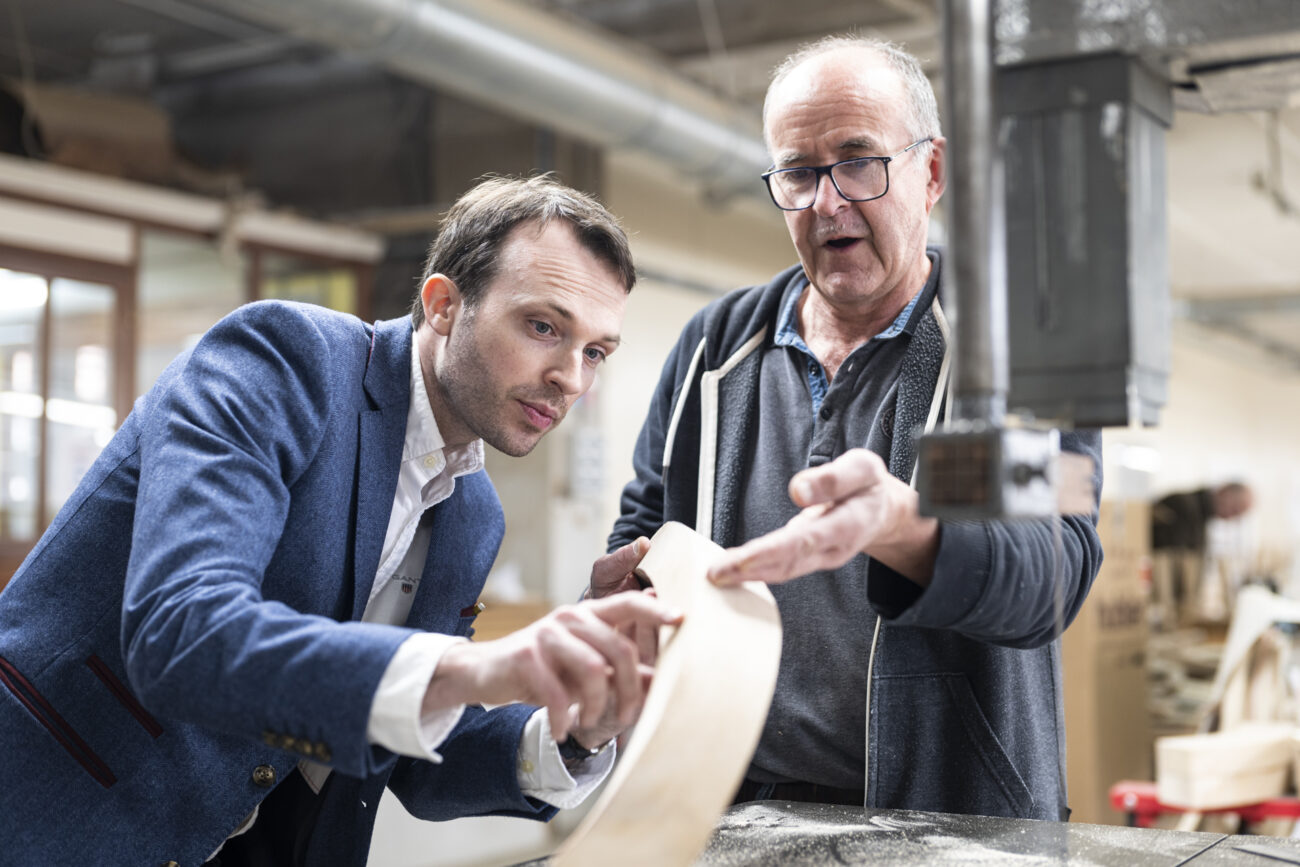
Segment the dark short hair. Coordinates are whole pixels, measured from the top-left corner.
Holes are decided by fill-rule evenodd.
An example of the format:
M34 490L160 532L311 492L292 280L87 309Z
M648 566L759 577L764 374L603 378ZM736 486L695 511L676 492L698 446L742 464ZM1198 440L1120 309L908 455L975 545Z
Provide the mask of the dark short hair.
M540 230L557 218L571 224L581 245L614 271L629 293L637 278L627 238L616 218L592 196L563 185L548 173L527 177L488 177L459 198L445 216L436 239L432 242L420 285L439 272L454 281L467 307L472 307L496 275L502 246L516 227L535 222ZM422 301L418 290L410 312L417 328L424 320Z

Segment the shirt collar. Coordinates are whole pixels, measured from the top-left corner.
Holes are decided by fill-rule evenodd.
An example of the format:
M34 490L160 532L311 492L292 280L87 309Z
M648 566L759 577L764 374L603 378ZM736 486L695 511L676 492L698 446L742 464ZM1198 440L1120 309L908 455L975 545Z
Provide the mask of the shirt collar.
M417 328L412 334L410 400L402 459L404 462L432 456L445 458L446 462L456 467L457 476L482 469L484 465L483 440L476 439L465 445L447 448L432 410L422 370L419 351L422 336Z
M798 331L796 311L798 301L810 284L805 273L794 280L783 301L774 337L774 344L784 346L792 346L808 351L806 345ZM926 252L931 261L930 273L925 285L917 292L889 326L876 335L873 339L891 339L903 333L911 334L917 324L913 320L913 314L922 298L932 298L937 284L940 261L935 251L931 250Z

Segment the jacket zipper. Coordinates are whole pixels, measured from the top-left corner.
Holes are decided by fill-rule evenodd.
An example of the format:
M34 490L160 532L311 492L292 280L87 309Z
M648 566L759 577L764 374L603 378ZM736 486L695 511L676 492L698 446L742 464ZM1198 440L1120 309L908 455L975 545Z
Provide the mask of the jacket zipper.
M864 809L869 806L870 798L869 790L870 776L870 752L871 738L870 734L871 718L871 701L873 677L874 659L881 627L881 618L877 615L869 654L866 681L865 721L864 732L864 771L863 804Z
M945 350L925 426L926 434L934 430L942 407L946 406L951 413L951 400L946 400L949 385L950 367L949 327L936 294L931 308L944 339ZM871 703L874 663L881 627L881 618L877 616L869 654L866 681L864 741L864 808L868 807L871 799L869 792L870 781L871 741L870 731L871 721ZM914 461L910 485L915 489L917 461ZM945 426L948 417L945 413Z

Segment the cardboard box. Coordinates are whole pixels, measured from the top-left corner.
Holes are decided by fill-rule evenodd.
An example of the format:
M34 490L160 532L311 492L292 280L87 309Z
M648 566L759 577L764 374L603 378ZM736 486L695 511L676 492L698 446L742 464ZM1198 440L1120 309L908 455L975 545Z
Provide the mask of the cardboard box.
M1098 528L1106 555L1089 595L1062 639L1068 789L1073 822L1124 824L1125 816L1111 809L1108 798L1109 787L1121 779L1152 779L1152 734L1149 711L1146 663L1148 586L1150 571L1149 542L1149 508L1147 503L1103 501Z
M1153 738L1147 704L1146 646L1143 638L1135 640L1076 642L1064 652L1064 694L1067 752L1067 781L1072 820L1097 824L1125 824L1125 817L1111 808L1107 794L1114 783L1126 779L1152 779L1151 743Z
M1129 501L1103 500L1100 504L1099 516L1097 528L1107 559L1114 555L1118 557L1142 557L1151 554L1150 505L1144 501Z

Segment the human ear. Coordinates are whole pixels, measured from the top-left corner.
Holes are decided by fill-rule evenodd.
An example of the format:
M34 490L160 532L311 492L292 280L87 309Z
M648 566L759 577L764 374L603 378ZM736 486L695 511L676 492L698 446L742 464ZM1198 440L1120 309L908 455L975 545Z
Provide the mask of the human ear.
M933 207L943 193L946 187L946 138L939 137L932 140L927 168L929 176L927 186L928 210Z
M455 282L441 273L435 273L426 279L420 293L425 319L436 333L446 337L450 332L451 326L462 307L462 300Z

